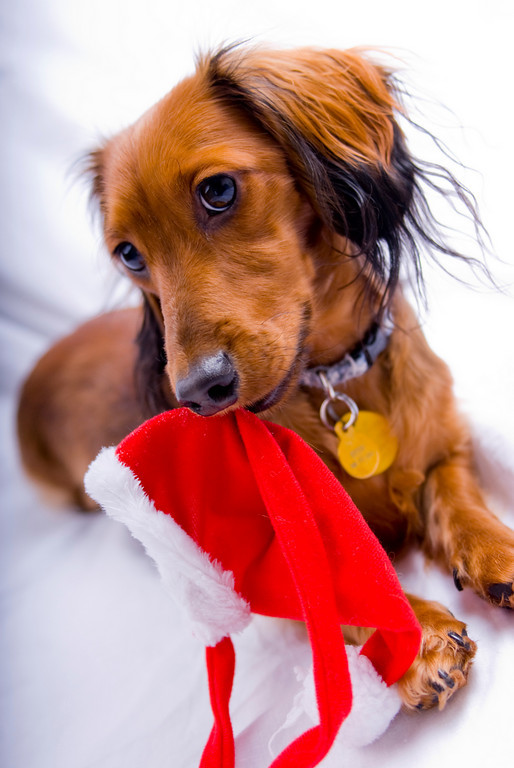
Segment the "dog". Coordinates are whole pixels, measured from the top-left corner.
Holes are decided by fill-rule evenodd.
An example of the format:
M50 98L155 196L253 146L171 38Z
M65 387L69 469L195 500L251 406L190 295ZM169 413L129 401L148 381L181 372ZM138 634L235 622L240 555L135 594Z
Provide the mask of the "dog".
M30 475L66 493L77 505L92 507L81 482L88 465L103 445L115 444L146 418L164 410L183 405L206 417L241 406L295 431L308 442L343 484L390 555L417 544L449 574L458 589L469 588L496 605L513 608L514 534L488 510L476 479L469 431L458 411L447 366L431 351L403 291L400 270L410 263L419 277L425 245L439 256L457 256L438 235L423 189L443 178L473 212L471 197L447 170L414 160L399 122L406 119L393 73L359 50L316 50L276 51L232 45L200 58L195 71L132 125L88 155L92 195L100 210L106 246L115 262L142 291L143 307L114 311L86 323L44 355L24 385L18 412L22 458ZM419 655L398 686L406 709L441 708L466 682L476 649L463 624L441 604L408 595L424 633ZM360 414L371 413L373 435L384 420L386 465L378 467L366 434L361 445L347 445L350 434L355 437ZM344 630L349 641L362 642L371 629Z

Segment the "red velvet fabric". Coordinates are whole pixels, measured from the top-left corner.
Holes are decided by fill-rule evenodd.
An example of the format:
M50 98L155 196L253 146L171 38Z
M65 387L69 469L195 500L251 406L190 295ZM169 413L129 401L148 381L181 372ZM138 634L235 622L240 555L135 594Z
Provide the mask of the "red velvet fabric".
M312 648L315 685L321 723L301 736L273 761L273 768L310 768L318 764L328 751L343 720L351 708L351 688L340 624L378 628L362 649L387 684L397 681L412 663L420 643L420 627L402 591L390 561L344 489L319 458L295 433L260 419L244 410L205 419L181 408L155 417L126 438L117 449L118 460L130 467L157 508L169 514L214 559L234 574L236 591L248 601L253 612L306 621ZM201 768L232 768L233 760L229 746L232 736L222 700L228 708L233 673L227 660L229 651L223 641L207 653L215 725L202 760Z
M225 637L216 646L206 648L206 660L209 683L210 700L215 722L204 750L199 768L227 768L233 766L235 759L233 734L229 710L229 703L235 668L235 656L233 644L229 637Z

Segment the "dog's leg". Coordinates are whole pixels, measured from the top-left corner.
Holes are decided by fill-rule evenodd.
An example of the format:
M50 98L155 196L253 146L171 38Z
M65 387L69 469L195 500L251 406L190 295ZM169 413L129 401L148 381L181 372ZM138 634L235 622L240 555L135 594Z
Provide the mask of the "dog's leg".
M466 625L457 619L443 606L437 602L425 600L412 595L406 595L422 627L422 640L418 654L414 662L398 684L398 688L404 708L410 710L421 710L437 707L442 710L450 697L466 684L468 675L476 649L476 644L467 636ZM354 627L344 627L345 642L362 645L374 630Z
M457 454L434 467L429 474L425 485L423 503L426 527L424 545L427 555L435 559L452 574L457 588L471 587L481 596L492 603L505 607L514 608L514 532L506 526L488 509L475 479L470 457L465 454Z

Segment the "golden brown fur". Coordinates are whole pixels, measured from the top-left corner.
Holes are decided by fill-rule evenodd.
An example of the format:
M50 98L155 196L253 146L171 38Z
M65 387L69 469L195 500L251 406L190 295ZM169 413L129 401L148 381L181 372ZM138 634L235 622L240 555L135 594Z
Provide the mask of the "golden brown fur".
M131 244L144 266L138 271L127 270L146 297L143 329L134 343L143 316L140 309L128 310L94 320L52 349L31 375L22 394L19 422L22 452L29 472L68 491L85 504L81 477L101 445L115 443L153 411L176 404L173 395L200 362L223 350L237 371L234 401L226 407L249 407L301 434L341 480L389 553L417 542L455 578L457 586L471 586L480 596L502 605L513 606L514 535L488 511L476 483L469 434L455 406L449 369L429 348L398 283L400 260L408 250L417 269L419 262L418 237L442 253L451 254L422 217L426 209L420 188L423 171L409 154L396 118L400 110L390 75L357 52L318 51L276 52L230 49L200 61L197 71L130 127L91 155L95 197L101 209L107 248L119 262L121 244ZM337 460L337 437L319 421L322 392L298 385L304 367L335 362L358 342L388 305L396 325L388 346L368 372L343 387L361 408L385 414L400 444L394 465L385 473L363 481L348 477ZM441 706L465 682L476 647L462 624L440 605L412 596L411 601L424 630L419 657L400 685L407 707ZM209 214L199 195L203 180L225 173L236 183L237 196L226 210ZM138 386L148 407L144 413L137 392Z

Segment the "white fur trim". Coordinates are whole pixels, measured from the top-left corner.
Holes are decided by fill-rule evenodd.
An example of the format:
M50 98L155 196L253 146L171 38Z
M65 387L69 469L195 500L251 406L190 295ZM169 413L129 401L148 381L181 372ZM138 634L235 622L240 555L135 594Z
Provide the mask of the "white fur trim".
M110 517L125 524L133 536L141 542L156 564L167 591L184 609L191 623L195 636L208 646L216 645L223 637L242 630L251 620L249 604L234 590L234 579L232 571L224 571L219 562L213 561L175 521L172 517L157 509L132 471L117 458L114 448L104 448L90 466L85 477L85 486L88 494L99 503Z
M400 709L401 701L396 685L388 686L381 678L368 658L360 654L360 649L353 646L347 646L346 649L352 686L352 692L353 698L351 711L343 723L337 737L337 741L349 747L361 747L371 743L383 734Z
M346 646L347 656L352 688L352 709L344 721L328 754L320 764L320 768L339 768L343 765L351 765L356 750L373 742L383 734L401 707L401 701L396 685L388 687L381 678L368 658L359 654L361 649L354 646ZM297 735L296 730L304 731L306 718L314 724L320 723L316 697L312 665L307 672L297 669L297 675L303 686L295 698L293 706L281 728L273 735L269 745L270 755L276 756L275 740L280 736L280 741L288 742Z

